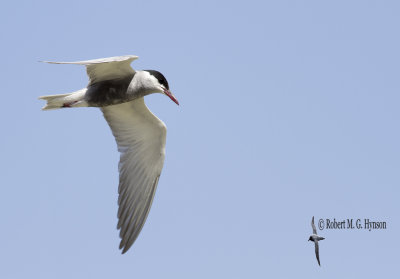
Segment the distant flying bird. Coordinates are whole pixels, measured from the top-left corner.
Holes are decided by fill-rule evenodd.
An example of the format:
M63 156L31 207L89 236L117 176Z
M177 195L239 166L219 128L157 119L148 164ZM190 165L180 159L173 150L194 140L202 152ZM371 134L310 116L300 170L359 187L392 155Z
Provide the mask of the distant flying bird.
M314 215L312 218L311 226L312 224L313 233L309 238L308 242L309 241L313 241L315 245L315 252L318 263L320 266L319 251L319 246L318 241L322 240L326 239L325 238L318 236L317 233L316 227L314 223Z
M117 227L120 231L121 242L119 247L124 254L132 245L138 236L144 224L150 209L164 162L165 155L166 125L148 109L144 102L144 96L154 93L163 93L179 106L178 100L171 93L167 80L160 72L152 70L134 71L129 64L139 57L132 55L122 56L75 62L58 62L42 61L47 63L60 64L70 64L85 65L89 79L89 83L86 88L67 94L43 96L38 98L48 102L42 109L44 110L79 107L99 107L110 127L115 138L120 153L119 174L118 223Z

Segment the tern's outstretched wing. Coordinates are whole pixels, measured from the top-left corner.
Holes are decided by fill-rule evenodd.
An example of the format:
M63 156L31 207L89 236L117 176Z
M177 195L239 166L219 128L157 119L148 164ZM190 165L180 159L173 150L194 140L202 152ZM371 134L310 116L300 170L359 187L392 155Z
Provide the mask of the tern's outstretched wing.
M318 263L320 266L319 251L319 245L317 240L314 241L315 245L315 252Z
M120 235L121 239L120 248L124 254L132 245L138 236L145 222L151 206L163 165L165 155L166 127L163 122L150 112L146 106L142 97L133 101L116 105L108 106L101 108L105 118L110 126L117 143L120 154L119 171L120 175L119 190L119 197L118 201L119 205L118 216L119 220L117 228L120 229Z
M317 231L314 223L314 215L312 218L311 226L312 224L313 234L317 235Z
M132 61L138 58L138 56L132 55L126 55L124 56L120 56L90 60L73 62L63 62L41 61L44 62L54 64L70 64L85 65L87 69L87 73L89 77L89 84L95 83L99 81L115 79L122 78L134 74L135 72L130 65Z

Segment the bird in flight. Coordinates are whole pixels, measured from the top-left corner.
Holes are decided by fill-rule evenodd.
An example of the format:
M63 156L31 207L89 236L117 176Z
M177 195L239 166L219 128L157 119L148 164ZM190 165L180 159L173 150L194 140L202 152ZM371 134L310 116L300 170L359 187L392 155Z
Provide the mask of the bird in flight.
M47 63L58 64L73 64L86 66L89 82L86 88L67 94L43 96L38 98L48 101L43 110L80 107L99 107L108 123L115 138L120 153L119 170L118 205L118 223L117 227L120 231L121 242L119 247L123 254L130 248L137 238L147 218L154 196L163 165L165 156L166 128L165 124L148 109L144 102L144 96L154 93L160 93L167 96L179 106L178 101L171 92L166 78L159 72L154 70L147 70L135 71L129 64L139 57L132 55L114 57L74 62L58 62L42 61Z
M313 230L313 234L310 236L308 241L313 241L315 245L315 250L316 258L318 262L319 266L320 265L319 252L319 246L318 241L322 240L326 239L325 238L318 236L317 233L316 227L314 223L314 217L313 215L311 225Z

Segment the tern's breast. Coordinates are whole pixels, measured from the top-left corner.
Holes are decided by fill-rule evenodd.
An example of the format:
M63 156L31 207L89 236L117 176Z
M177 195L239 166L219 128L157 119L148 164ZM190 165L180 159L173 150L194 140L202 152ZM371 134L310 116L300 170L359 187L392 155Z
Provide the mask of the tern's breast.
M132 79L134 75L131 75L123 78L101 81L88 85L88 89L85 95L85 99L90 106L95 107L101 107L123 103L129 101L131 96L127 94L127 90Z

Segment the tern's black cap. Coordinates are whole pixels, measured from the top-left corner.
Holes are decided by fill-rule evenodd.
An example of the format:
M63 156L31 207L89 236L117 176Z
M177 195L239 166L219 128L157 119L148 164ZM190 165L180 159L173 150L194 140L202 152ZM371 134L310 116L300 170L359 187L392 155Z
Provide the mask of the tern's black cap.
M169 90L169 86L167 81L165 77L160 72L153 70L144 70L148 72L156 78L159 82L161 84L165 86L165 88Z

